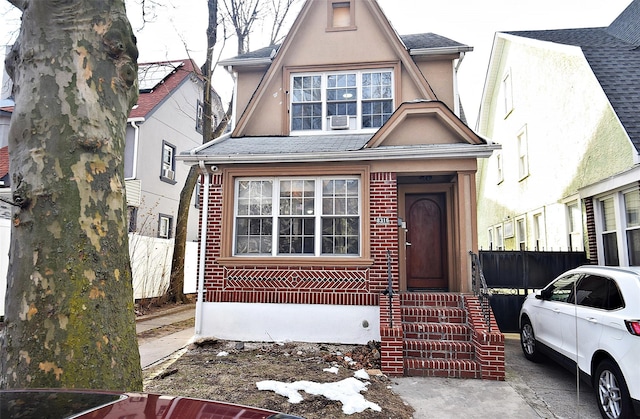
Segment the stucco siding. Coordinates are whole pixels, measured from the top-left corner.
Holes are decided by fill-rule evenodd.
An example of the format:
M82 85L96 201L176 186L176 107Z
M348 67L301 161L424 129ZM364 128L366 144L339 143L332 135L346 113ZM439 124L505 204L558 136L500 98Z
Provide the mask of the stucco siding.
M492 91L484 93L493 96L490 105L481 111L489 113L488 122L480 133L503 145L502 151L481 164L479 180L479 242L484 249L488 244L488 229L509 219L527 217L527 248L534 248L532 215L535 211L544 213L547 248L568 248L567 218L564 202L582 187L627 169L633 164L633 148L598 82L579 48L555 45L547 42L521 42L505 39L500 64L497 68L497 80ZM513 93L509 99L504 81L506 77ZM499 180L498 159L502 161L503 180ZM526 161L526 171L520 169L523 154ZM505 109L505 103L512 99L512 107ZM505 248L515 248L510 246L511 242L505 238Z

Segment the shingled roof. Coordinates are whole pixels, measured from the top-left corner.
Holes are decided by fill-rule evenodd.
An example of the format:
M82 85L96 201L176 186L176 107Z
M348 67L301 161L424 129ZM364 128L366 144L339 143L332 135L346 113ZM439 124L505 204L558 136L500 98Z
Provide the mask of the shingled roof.
M408 51L415 50L435 49L448 48L457 48L463 51L469 51L473 48L466 45L442 36L432 33L422 33L418 34L400 35L400 38ZM276 44L243 54L221 61L219 65L224 65L228 62L237 63L244 61L248 62L263 59L268 59L273 57L280 47L280 45Z
M170 95L171 92L184 82L191 74L200 75L200 69L189 59L166 62L147 63L139 64L139 74L140 92L137 104L132 110L129 115L130 118L146 117L151 112ZM168 70L164 73L164 77L160 78L151 88L149 83L147 88L143 89L144 78L146 69L150 69L154 66L162 66Z
M552 30L503 32L508 34L533 39L580 47L593 72L636 149L640 153L640 0L634 0L608 27Z

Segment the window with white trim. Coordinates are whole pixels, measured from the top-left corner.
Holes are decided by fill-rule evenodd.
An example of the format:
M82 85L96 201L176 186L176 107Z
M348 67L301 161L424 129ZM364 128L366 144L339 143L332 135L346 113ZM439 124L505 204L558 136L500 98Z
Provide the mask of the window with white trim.
M619 260L617 238L617 227L614 203L614 197L609 197L600 201L600 205L602 220L602 228L603 226L602 236L604 252L604 264L610 266L619 266Z
M235 181L234 238L233 255L241 256L359 256L361 251L361 185L359 177L346 176L344 177L285 177L239 178Z
M496 250L502 250L504 249L504 245L503 228L501 225L499 225L495 227L496 235Z
M516 238L518 245L518 250L526 250L526 229L525 218L524 217L516 219Z
M165 141L163 141L161 168L161 172L160 179L166 182L170 183L175 184L175 146Z
M393 97L394 93L393 76L393 71L389 69L298 74L293 74L291 81L291 132L316 132L338 130L366 130L379 128L385 123L394 111Z
M494 244L494 240L493 236L494 234L493 229L491 226L488 230L488 242L489 250L493 250Z
M503 162L502 156L501 152L496 152L497 175L498 180L498 184L502 183L504 181Z
M502 91L504 108L504 112L505 118L510 114L513 109L513 101L512 82L511 71L509 68L504 75L502 81Z
M584 248L583 240L582 215L580 204L577 200L566 205L567 211L568 221L569 251L582 251Z
M629 263L630 266L640 266L640 193L637 189L624 193L625 219L626 224L625 229L628 249Z
M525 125L520 131L517 136L518 160L519 180L523 179L529 175L528 152L528 141L527 126Z
M159 214L158 225L158 237L167 239L171 238L172 222L173 224L173 217L168 215L163 214Z
M535 250L538 251L545 249L544 234L544 225L543 221L544 221L542 213L538 213L533 215L533 229L535 244Z

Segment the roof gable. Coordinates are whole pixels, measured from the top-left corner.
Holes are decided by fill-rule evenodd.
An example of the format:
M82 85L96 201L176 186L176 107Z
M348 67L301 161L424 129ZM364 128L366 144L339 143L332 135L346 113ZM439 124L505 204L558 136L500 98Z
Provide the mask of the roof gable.
M416 101L401 104L384 126L370 139L365 148L370 148L382 146L402 146L448 144L485 144L486 142L476 134L451 111L444 103L437 101Z
M139 87L140 91L138 101L129 114L129 118L145 118L192 74L200 75L200 71L191 59L186 59L167 62L145 63L139 65Z
M307 0L282 44L236 125L233 136L241 136L246 135L247 126L258 109L266 104L270 96L281 102L285 92L273 91L270 86L284 77L283 68L302 69L309 71L315 67L330 66L341 66L346 69L352 66L386 62L392 65L399 62L403 72L402 85L413 84L421 99L436 100L436 96L428 82L420 71L403 42L397 34L375 0L353 0L352 5L355 9L355 25L347 30L328 30L327 25L327 8L330 2L318 0ZM266 53L273 54L275 47L266 47L259 56L248 57L248 59L264 62ZM362 46L376 44L375 50Z

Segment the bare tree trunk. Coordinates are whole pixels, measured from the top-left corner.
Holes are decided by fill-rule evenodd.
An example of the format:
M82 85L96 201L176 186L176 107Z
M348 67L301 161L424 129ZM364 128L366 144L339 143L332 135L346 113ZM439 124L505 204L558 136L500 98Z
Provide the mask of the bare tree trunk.
M198 176L197 169L192 166L181 191L176 221L176 228L169 289L168 290L167 300L173 302L186 302L187 300L183 290L184 286L184 267L188 221L191 197L197 183ZM212 139L212 95L213 53L217 38L217 29L218 5L217 0L208 0L207 55L206 62L203 68L204 83L203 130L203 144Z
M134 390L142 389L141 369L136 334L127 232L123 161L127 115L137 99L137 50L123 0L69 0L63 1L11 0L23 12L21 32L6 62L14 82L15 106L9 133L11 181L14 204L4 328L0 361L0 388L53 387Z

